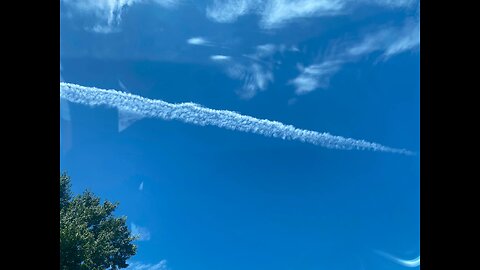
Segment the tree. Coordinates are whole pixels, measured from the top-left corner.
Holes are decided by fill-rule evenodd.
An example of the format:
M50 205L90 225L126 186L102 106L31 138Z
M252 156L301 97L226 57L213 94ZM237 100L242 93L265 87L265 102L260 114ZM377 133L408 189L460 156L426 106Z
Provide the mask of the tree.
M119 204L106 201L101 205L100 198L87 190L82 194L72 197L70 177L66 173L60 174L60 270L101 270L110 269L115 270L128 267L126 260L136 254L136 247L132 242L136 239L131 233L126 225L126 217L114 217L113 212Z

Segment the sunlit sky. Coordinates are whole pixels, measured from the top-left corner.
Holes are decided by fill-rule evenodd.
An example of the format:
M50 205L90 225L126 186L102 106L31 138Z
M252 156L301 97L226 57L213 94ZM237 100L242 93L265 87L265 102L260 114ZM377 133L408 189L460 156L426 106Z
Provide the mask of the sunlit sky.
M82 1L62 0L60 16L60 80L81 85L123 91L144 97L163 100L171 103L194 102L208 108L228 110L262 119L270 119L300 128L378 143L386 146L411 150L415 155L356 150L325 149L319 146L219 128L151 118L142 118L114 108L92 107L61 100L60 169L71 174L75 194L88 189L105 199L121 202L116 214L126 216L129 228L141 237L136 242L139 251L129 261L133 270L143 270L328 269L407 269L418 266L415 260L420 254L419 193L419 45L419 2L406 0L299 0L295 1L251 0L202 1L172 0L94 0Z

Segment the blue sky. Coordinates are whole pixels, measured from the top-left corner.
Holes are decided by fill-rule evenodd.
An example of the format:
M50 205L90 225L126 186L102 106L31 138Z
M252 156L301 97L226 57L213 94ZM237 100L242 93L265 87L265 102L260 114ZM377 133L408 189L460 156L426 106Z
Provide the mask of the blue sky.
M152 118L142 118L114 108L86 106L61 99L60 170L67 170L73 179L73 189L77 194L87 188L103 198L121 202L117 214L126 215L131 229L142 236L138 244L138 254L131 259L131 269L164 270L213 269L403 269L418 266L400 261L416 259L420 254L419 231L419 1L360 0L234 1L125 0L65 1L61 3L60 55L61 81L92 87L121 90L152 99L160 99L170 103L193 102L208 108L228 110L262 119L274 120L300 128L378 143L386 146L414 151L415 156L369 151L327 149L315 145L218 128Z

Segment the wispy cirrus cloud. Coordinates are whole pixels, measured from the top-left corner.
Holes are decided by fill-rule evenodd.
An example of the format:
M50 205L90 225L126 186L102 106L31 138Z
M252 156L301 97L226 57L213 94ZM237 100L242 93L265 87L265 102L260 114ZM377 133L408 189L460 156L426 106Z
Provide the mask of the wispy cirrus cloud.
M187 43L193 45L200 45L207 46L211 44L206 38L202 37L193 37L188 39L187 38Z
M114 90L108 90L91 87L86 87L69 83L60 82L60 97L69 101L90 106L105 106L112 107L133 112L140 115L151 118L157 118L167 120L177 120L201 126L215 126L226 129L257 134L268 137L279 138L286 140L293 140L333 149L352 150L369 150L410 155L415 154L410 151L403 149L398 149L385 146L375 143L332 135L328 133L323 133L301 129L275 121L264 119L260 119L226 110L218 110L206 108L194 103L186 103L174 104L159 100L154 100Z
M305 67L299 65L300 75L295 78L288 83L292 84L296 87L295 93L299 95L305 94L315 90L315 89L328 87L331 76L339 70L342 63L341 61L327 61L320 64L316 64Z
M272 56L277 52L281 52L285 50L286 46L282 44L278 45L267 43L268 44L264 44L256 46L256 50L254 54L250 55L252 57L258 60L259 59Z
M161 261L155 264L148 264L140 262L129 262L129 266L125 269L130 270L166 270L170 269L167 266L167 261L165 260L161 260Z
M397 54L417 48L420 42L419 31L419 18L408 18L401 26L380 26L375 30L364 33L353 42L343 42L339 48L333 48L336 53L327 55L324 59L314 61L305 67L299 64L299 75L287 82L295 87L295 92L298 96L315 90L329 87L331 77L341 70L344 64L361 60L364 56L376 52L381 52L381 59L385 60ZM375 5L389 9L403 8L410 13L419 2L415 0L300 0L289 1L285 0L213 0L206 10L207 17L214 21L224 23L235 22L239 17L249 14L256 14L260 16L260 26L264 28L278 28L298 19L323 16L335 16L341 14L346 14L361 6ZM237 58L226 65L226 72L231 78L245 81L243 87L237 92L242 98L249 99L255 96L258 92L266 89L274 80L274 69L276 62L272 61L271 56L277 52L286 50L294 52L300 51L296 46L289 49L282 45L265 44L256 47L255 53L249 54L244 54L242 59Z
M416 267L420 266L420 256L410 260L402 259L399 258L387 253L382 251L376 250L375 252L380 255L400 265L407 267Z
M145 227L141 227L135 224L136 223L131 223L131 227L132 233L133 235L138 237L137 240L140 241L147 241L151 239L150 231L146 228Z
M394 26L380 28L380 30L374 31L364 35L360 40L355 43L348 45L338 53L329 56L322 61L310 65L305 68L300 68L300 74L295 78L288 82L295 86L295 93L299 95L308 93L318 89L324 89L328 87L330 79L340 70L343 64L349 63L361 60L365 56L377 52L381 53L380 60L386 60L395 55L418 48L420 44L420 26L418 18L409 18L401 26L393 27Z
M281 27L290 22L300 19L316 17L334 16L351 12L354 8L364 5L375 5L389 8L410 7L417 0L360 0L356 1L348 0L214 0L206 9L206 16L211 20L221 23L230 23L236 21L239 17L250 14L256 14L260 16L260 27L267 29L277 28Z
M354 56L360 56L379 51L383 52L383 57L386 58L417 47L420 43L420 25L419 20L411 18L404 22L403 26L399 27L388 27L366 35L360 43L348 49L347 55Z
M223 65L226 73L230 78L243 81L243 86L236 92L242 99L248 99L252 98L260 91L266 90L269 84L274 81L273 69L276 63L274 57L277 52L282 52L287 48L283 45L268 44L257 45L253 52L248 54L244 54L239 57L234 58L230 57L226 58L219 56L211 59Z
M269 65L265 66L261 64L253 62L254 63L243 64L235 63L232 65L227 67L227 75L234 79L243 80L243 84L241 88L237 90L237 94L242 98L246 99L250 99L256 95L258 91L266 90L268 84L274 80L273 73Z
M170 8L176 6L179 2L179 0L82 0L80 1L76 0L61 0L67 7L76 12L81 14L92 15L96 17L98 21L94 26L86 29L99 33L110 33L119 31L118 27L121 21L123 12L129 7L135 4L146 3L153 3L166 8Z
M207 18L217 22L224 23L228 23L236 21L238 17L242 16L251 12L251 9L256 5L260 5L261 1L257 0L214 0L213 3L206 8L206 14Z
M277 28L283 26L283 25L296 19L313 17L332 16L339 14L345 8L345 1L339 0L299 0L295 1L283 0L278 1L268 1L263 11L260 23L264 28Z
M256 0L214 0L212 4L207 7L206 12L207 18L220 23L230 23L235 21L242 16L253 13L261 16L260 26L263 28L274 28L282 26L286 22L297 18L318 16L327 14L332 15L333 12L340 10L343 4L341 0L299 0L295 1L277 0L270 0L266 1Z
M211 55L210 58L212 61L227 61L231 59L231 57L226 55Z

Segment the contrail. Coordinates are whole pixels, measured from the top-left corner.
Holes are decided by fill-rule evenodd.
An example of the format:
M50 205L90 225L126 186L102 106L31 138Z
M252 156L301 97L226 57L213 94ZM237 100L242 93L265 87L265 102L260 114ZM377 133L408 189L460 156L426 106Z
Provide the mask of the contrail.
M367 150L405 154L410 155L414 153L404 149L398 149L385 146L375 143L332 135L331 134L301 129L275 121L260 119L226 110L217 110L203 107L194 103L184 103L174 104L159 100L154 100L131 94L114 90L108 90L91 87L87 87L69 83L60 82L60 97L72 102L92 106L99 106L104 105L137 114L145 117L156 118L167 120L180 120L184 122L202 126L215 126L227 129L258 134L264 136L299 141L333 149L352 150Z
M375 252L403 266L408 267L416 267L420 265L420 256L419 256L416 258L410 260L406 260L398 258L385 252L376 250Z

